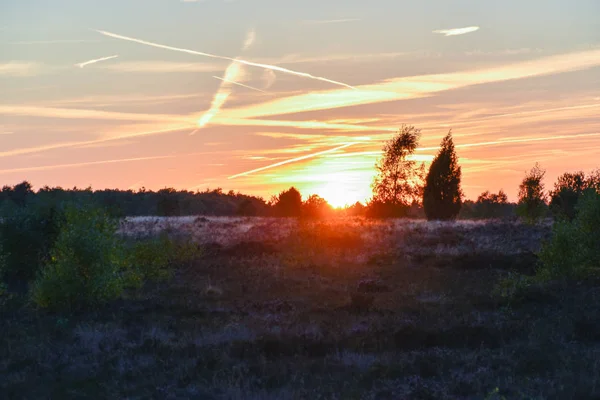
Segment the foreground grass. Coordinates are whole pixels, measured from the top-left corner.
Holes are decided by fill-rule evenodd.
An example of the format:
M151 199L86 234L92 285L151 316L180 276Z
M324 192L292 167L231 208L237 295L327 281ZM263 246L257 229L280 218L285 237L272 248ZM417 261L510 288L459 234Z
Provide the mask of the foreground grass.
M595 281L537 288L509 301L494 295L495 284L510 273L533 274L540 242L549 235L550 227L495 222L435 224L408 221L371 223L360 220L341 220L329 224L261 219L192 219L180 221L130 221L122 230L133 235L141 229L169 230L173 235L186 234L205 244L203 259L178 271L170 283L150 287L93 313L66 316L37 312L16 302L0 314L0 392L3 398L79 398L338 399L592 399L600 397L600 285Z

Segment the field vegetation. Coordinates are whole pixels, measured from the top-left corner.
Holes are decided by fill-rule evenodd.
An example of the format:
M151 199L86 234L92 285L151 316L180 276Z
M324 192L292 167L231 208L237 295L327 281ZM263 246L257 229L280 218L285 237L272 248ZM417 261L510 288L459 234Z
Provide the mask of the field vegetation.
M460 185L461 173L449 133L428 173L409 158L418 143L419 130L405 126L386 146L372 201L335 211L320 196L303 197L294 187L282 192L268 202L238 194L161 192L120 194L122 199L151 199L161 217L122 216L104 202L103 192L42 189L35 194L28 182L2 189L0 231L0 397L10 399L69 398L264 399L600 399L600 187L599 172L564 174L548 194L543 187L544 171L538 164L521 181L518 204L510 204L504 191L482 193L475 202L464 201ZM175 216L172 199L188 198L187 208L208 198L226 200L237 216L197 215Z

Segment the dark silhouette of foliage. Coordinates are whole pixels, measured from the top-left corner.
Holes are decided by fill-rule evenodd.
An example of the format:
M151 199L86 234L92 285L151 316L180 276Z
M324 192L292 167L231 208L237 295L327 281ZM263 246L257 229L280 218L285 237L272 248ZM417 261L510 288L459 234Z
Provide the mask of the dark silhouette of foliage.
M385 202L377 200L370 200L365 208L365 215L369 218L400 218L408 216L408 210L410 206L402 204L397 204L390 202Z
M403 213L402 209L408 207L415 202L419 202L422 194L422 182L424 174L424 164L419 165L411 157L417 148L421 133L419 129L412 126L403 125L397 134L393 138L386 142L383 148L383 155L376 165L377 174L372 184L373 192L373 198L371 202L371 208L377 216L395 216ZM395 207L400 210L392 211Z
M245 199L238 207L236 213L236 215L241 216L257 216L258 212L257 208L253 202L249 199Z
M509 202L506 194L502 189L497 193L493 193L486 191L481 194L475 202L471 201L464 201L458 218L469 219L481 219L506 218L514 216L516 204Z
M352 205L345 208L346 215L351 216L365 216L365 212L366 208L361 202L357 201L356 203Z
M302 200L300 192L294 187L292 187L286 191L281 192L277 197L275 202L273 205L274 211L276 216L285 217L300 217L302 210Z
M517 214L529 222L534 222L536 221L545 215L547 208L547 198L543 181L546 171L541 168L537 162L534 167L527 173L519 187Z
M587 189L598 191L599 186L598 171L594 172L587 179L583 171L579 171L574 173L565 173L558 177L557 181L554 185L554 190L550 192L550 209L555 217L560 218L566 218L573 221L576 215L578 202Z
M311 218L325 218L333 213L333 208L328 203L325 199L315 194L313 194L303 203L302 214L304 217Z
M8 186L3 186L1 196L2 200L9 200L18 207L24 207L28 201L34 193L32 189L32 185L27 181L24 181L12 187Z
M40 265L48 261L51 248L59 233L59 227L64 219L64 214L61 208L53 204L38 201L24 207L14 208L9 215L3 216L0 222L0 246L4 254L4 271L0 271L0 281L4 278L7 282L21 286L35 277Z
M157 204L157 215L162 216L176 216L181 215L180 208L179 199L175 196L176 190L172 188L166 188L158 191L159 196Z
M456 218L460 211L462 203L461 176L461 168L458 164L458 160L452 138L451 131L442 141L440 150L431 165L425 181L425 185L423 193L423 205L426 216L430 220L451 220Z
M220 189L191 192L184 190L179 191L171 188L167 188L156 192L142 188L137 191L108 189L94 191L90 188L83 189L75 188L70 189L43 187L36 192L24 191L17 186L17 193L27 193L26 195L14 194L15 187L5 186L0 193L0 215L11 215L14 209L19 207L14 200L25 199L24 204L36 203L60 205L66 203L93 204L106 210L112 217L158 215L212 215L229 216L236 215L242 203L246 201L250 201L256 210L256 215L268 215L269 207L262 198L230 192L226 194Z
M540 253L540 265L537 271L537 276L543 279L572 278L582 279L600 276L600 194L594 190L585 190L577 203L575 216L572 220L560 219L554 223L552 239L544 244Z

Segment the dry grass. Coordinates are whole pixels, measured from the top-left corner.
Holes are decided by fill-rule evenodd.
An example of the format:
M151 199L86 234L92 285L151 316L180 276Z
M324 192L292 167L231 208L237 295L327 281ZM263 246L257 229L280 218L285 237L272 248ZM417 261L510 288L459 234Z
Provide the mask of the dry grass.
M7 310L1 315L0 348L0 392L3 398L185 398L216 399L482 399L487 398L560 399L591 399L600 397L600 289L593 285L551 288L509 305L492 294L496 282L510 271L527 274L532 272L541 241L549 236L549 227L497 222L457 223L428 223L421 221L374 221L350 219L326 223L262 218L206 218L140 219L129 219L121 225L123 234L134 236L165 231L172 235L190 235L205 246L205 255L198 263L180 268L171 282L86 315L59 316L37 313L26 308Z

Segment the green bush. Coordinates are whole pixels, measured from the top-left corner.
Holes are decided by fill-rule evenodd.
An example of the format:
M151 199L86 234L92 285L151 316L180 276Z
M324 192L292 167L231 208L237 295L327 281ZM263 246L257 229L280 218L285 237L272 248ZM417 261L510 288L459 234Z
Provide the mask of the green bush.
M59 227L64 217L60 208L53 205L35 203L25 207L13 208L10 214L5 215L0 222L0 246L3 250L4 267L0 272L0 280L10 281L27 282L35 278L40 266L48 261L50 250L59 233Z
M118 297L124 288L121 273L127 267L125 254L116 233L117 223L102 210L97 208L68 206L65 211L65 219L60 225L60 231L50 253L50 258L37 277L32 286L31 295L33 302L43 308L72 310L89 306L94 306Z
M569 278L583 278L600 273L600 195L594 190L587 190L576 205L576 217L571 221L564 219L554 223L552 239L544 245L540 253L541 263L537 272L538 277L545 280L564 277Z
M138 239L127 248L127 267L123 275L126 287L131 288L140 288L145 281L163 281L170 278L174 267L190 262L197 258L200 254L200 250L196 244L190 241L176 241L169 238L167 234L162 234L156 238Z

